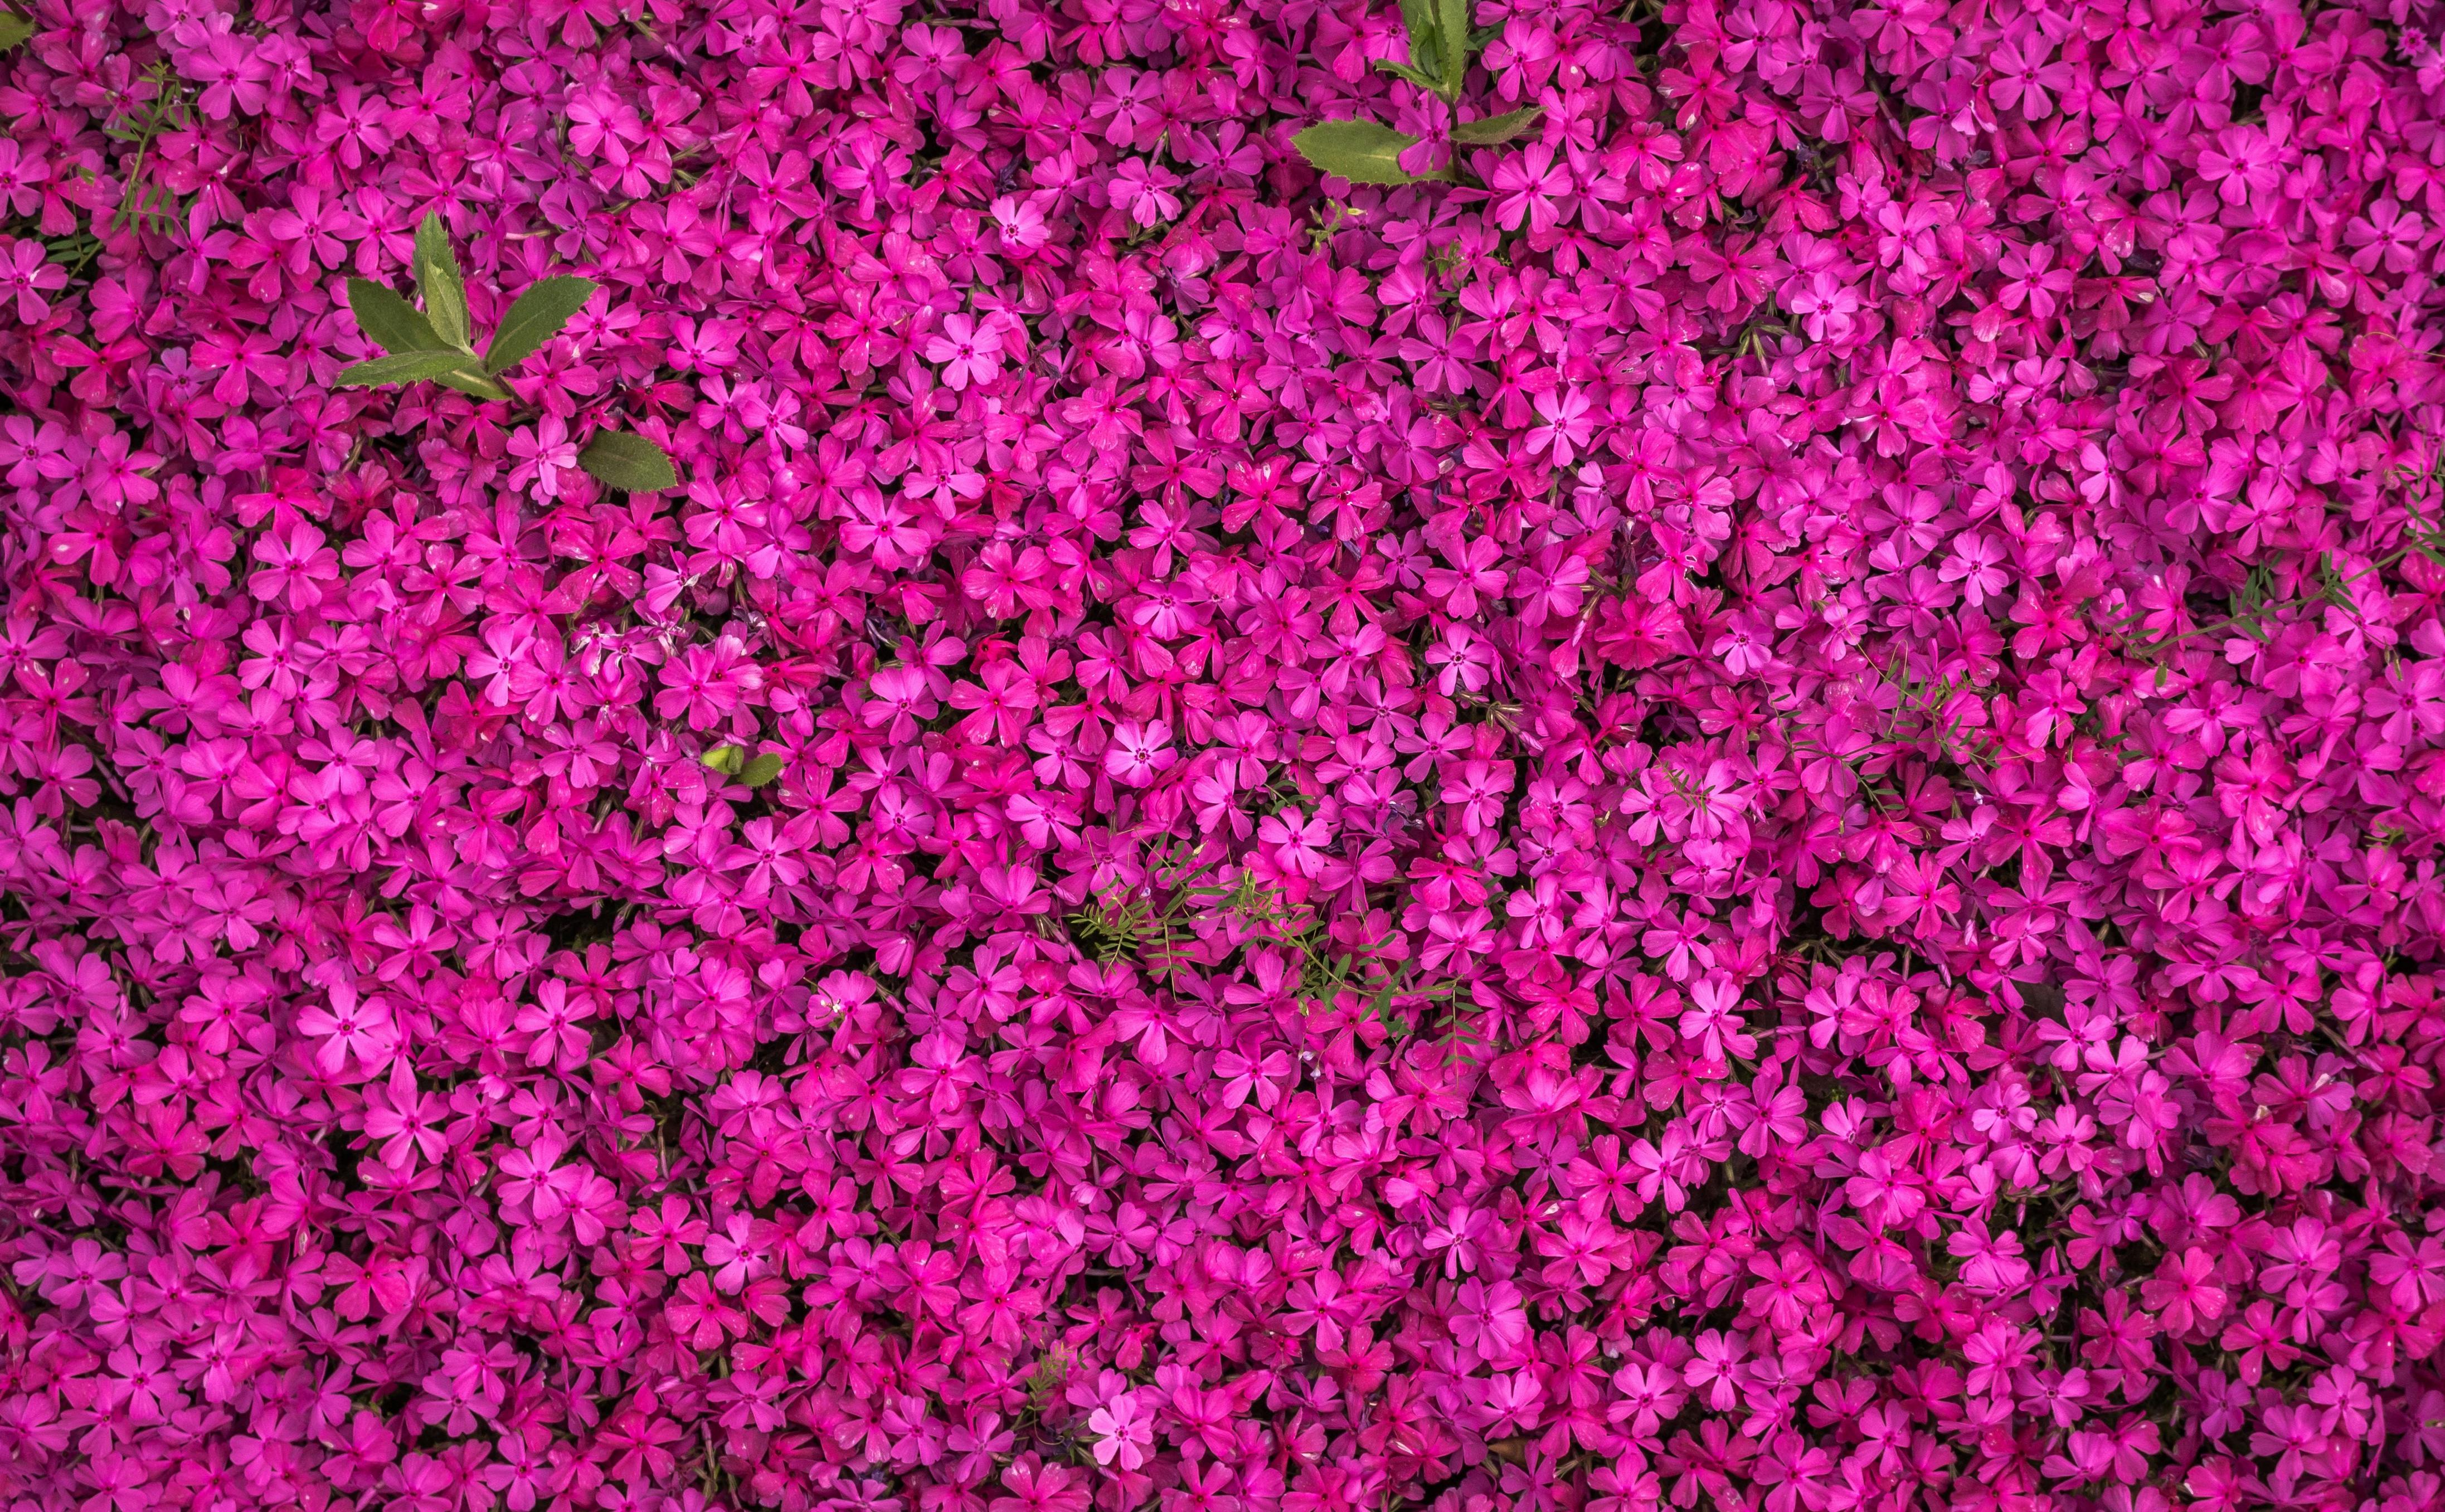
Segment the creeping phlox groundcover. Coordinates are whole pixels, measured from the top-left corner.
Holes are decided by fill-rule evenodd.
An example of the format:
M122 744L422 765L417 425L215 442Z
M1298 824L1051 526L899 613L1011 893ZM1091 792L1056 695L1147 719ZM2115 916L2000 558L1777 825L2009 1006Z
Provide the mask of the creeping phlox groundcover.
M2436 1116L2445 828L2445 77L2435 10L2388 0L2270 4L1493 0L39 0L0 19L0 1497L9 1508L1256 1512L2289 1508L2418 1512L2445 1502L2445 1156Z

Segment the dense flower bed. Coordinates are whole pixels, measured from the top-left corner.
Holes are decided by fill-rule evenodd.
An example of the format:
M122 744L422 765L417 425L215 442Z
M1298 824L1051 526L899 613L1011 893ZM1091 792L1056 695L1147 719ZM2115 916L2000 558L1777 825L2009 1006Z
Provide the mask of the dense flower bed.
M38 0L31 38L0 57L1 624L0 1488L14 1508L824 1508L835 1512L1243 1512L2267 1506L2413 1512L2445 1501L2445 1177L2434 1111L2445 892L2445 537L2437 534L2445 81L2434 13L2395 4L1587 4L1484 2L1460 119L1543 107L1516 140L1456 148L1443 102L1370 65L1408 56L1398 8L1303 0L353 1ZM497 401L333 381L375 352L345 302L349 274L406 291L414 227L437 210L458 244L479 328L548 271L603 286ZM1327 117L1409 132L1410 188L1320 178L1291 138ZM664 495L604 490L574 460L607 428L654 439L684 481Z

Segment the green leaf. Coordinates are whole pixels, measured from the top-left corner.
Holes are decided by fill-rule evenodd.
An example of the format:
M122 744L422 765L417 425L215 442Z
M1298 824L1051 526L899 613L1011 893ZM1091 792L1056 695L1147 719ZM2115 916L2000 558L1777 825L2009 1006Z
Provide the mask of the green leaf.
M1417 67L1385 60L1376 60L1372 65L1376 70L1401 78L1424 89L1436 92L1440 86L1436 80Z
M457 370L436 379L438 383L481 401L495 402L508 402L513 401L515 396L476 369L472 359L462 359L466 365Z
M644 438L625 433L600 432L579 456L579 463L586 471L608 486L631 492L654 492L677 487L678 477L672 462L660 447Z
M1451 130L1450 139L1457 145L1485 146L1496 145L1511 140L1534 124L1542 112L1542 106L1532 105L1510 113L1462 123Z
M542 279L528 289L511 308L493 336L485 355L485 371L496 375L516 364L555 335L591 296L598 287L590 278L561 276Z
M359 364L341 371L336 381L342 386L364 386L440 380L458 371L471 359L457 352L408 352Z
M364 278L352 277L347 280L348 302L364 333L389 354L450 352L454 357L464 357L439 337L426 318L392 289Z
M438 213L428 213L417 230L413 266L430 324L447 344L463 351L474 351L463 278L445 226Z
M743 768L745 754L742 748L733 745L722 745L709 750L700 758L702 765L714 771L726 775L737 775Z
M780 774L784 764L783 757L776 754L765 754L757 756L746 764L741 774L741 780L749 789L758 789L775 780Z
M30 20L11 13L0 13L0 51L12 48L26 42L33 34L34 27Z
M1421 80L1437 80L1441 76L1440 41L1433 7L1435 0L1401 0L1403 22L1409 47L1409 63ZM1424 86L1430 88L1440 87L1436 83L1428 82Z
M1462 88L1471 48L1470 0L1435 0L1437 8L1437 29L1446 45L1441 49L1446 98L1456 101Z
M1371 121L1331 121L1307 128L1294 137L1294 144L1309 162L1323 172L1358 183L1400 185L1416 181L1397 164L1399 154L1421 139Z

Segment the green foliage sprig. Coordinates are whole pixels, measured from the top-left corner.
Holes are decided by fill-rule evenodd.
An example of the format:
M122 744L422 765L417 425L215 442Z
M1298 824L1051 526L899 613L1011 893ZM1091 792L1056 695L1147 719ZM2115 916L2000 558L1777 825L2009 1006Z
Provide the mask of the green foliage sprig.
M1907 743L1932 742L1963 769L1983 773L1988 769L1975 731L1966 726L1951 709L1956 699L1970 689L1967 679L1959 674L1921 679L1912 673L1906 654L1896 645L1886 669L1885 682L1897 694L1896 716L1913 722L1906 735L1897 726L1896 735Z
M146 177L154 140L165 134L186 130L192 123L190 85L177 76L167 60L153 63L144 76L155 91L150 98L132 107L126 116L103 128L105 137L135 144L136 151L123 175L121 193L111 222L114 232L138 227L162 233L174 232L183 215L183 205L176 194Z
M1195 864L1166 858L1154 862L1148 887L1115 891L1092 900L1069 917L1094 956L1105 963L1135 958L1157 981L1167 978L1192 960L1196 940L1189 924L1198 916L1234 918L1261 943L1289 948L1299 964L1301 1000L1338 1007L1347 992L1363 998L1362 1020L1373 1020L1394 1038L1411 1033L1412 1021L1395 1011L1397 1004L1458 999L1460 983L1423 984L1412 980L1407 961L1389 961L1379 953L1390 938L1353 951L1337 943L1311 906L1292 903L1276 884L1247 871L1230 886L1202 881L1219 864L1219 857ZM1474 1045L1484 1037L1466 1003L1458 1001L1439 1042L1450 1050Z
M1442 99L1451 113L1449 139L1455 146L1494 146L1512 140L1534 124L1542 108L1533 105L1497 116L1465 122L1459 120L1459 103L1469 61L1496 35L1492 28L1472 28L1469 0L1402 0L1401 12L1410 56L1408 63L1377 60L1375 69L1404 79ZM1316 169L1355 182L1395 186L1424 181L1460 182L1456 167L1446 167L1421 175L1409 175L1398 165L1401 154L1423 139L1373 121L1339 120L1321 122L1298 133L1293 143Z
M486 401L510 401L515 397L497 380L554 337L598 289L594 280L569 275L539 279L511 306L478 355L460 268L439 214L428 214L416 233L413 270L423 308L420 310L391 289L356 276L347 282L349 303L363 330L387 355L345 368L337 379L344 387L434 382ZM651 492L677 486L676 469L659 445L630 433L598 432L577 457L580 465L608 486L635 492Z
M2349 611L2354 607L2353 587L2415 554L2438 567L2445 567L2445 516L2432 518L2429 505L2445 498L2445 451L2427 467L2397 466L2384 475L2387 483L2417 485L2418 494L2405 504L2408 541L2347 576L2339 570L2330 552L2320 551L2317 568L2318 593L2300 600L2282 597L2279 569L2267 564L2254 565L2228 600L2228 616L2212 624L2150 639L2132 648L2137 655L2156 663L2175 647L2192 639L2232 631L2262 644L2276 634L2275 612L2287 603L2324 604ZM2135 628L2148 617L2146 609L2136 609L2108 623L2107 630L2119 634ZM2159 685L2165 680L2159 666Z

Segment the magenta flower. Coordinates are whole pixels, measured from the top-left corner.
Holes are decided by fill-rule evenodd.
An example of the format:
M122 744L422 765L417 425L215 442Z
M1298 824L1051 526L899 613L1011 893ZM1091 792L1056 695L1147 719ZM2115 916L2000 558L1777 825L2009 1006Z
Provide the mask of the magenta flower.
M1314 877L1321 868L1323 849L1330 839L1330 828L1322 818L1303 816L1294 810L1279 815L1268 816L1258 823L1257 839L1282 871L1305 877Z
M0 301L13 296L18 320L29 326L46 318L51 306L42 297L43 291L54 291L66 288L67 271L47 261L41 242L0 236Z
M1097 1436L1092 1449L1097 1465L1108 1465L1117 1463L1122 1469L1136 1469L1144 1463L1151 1448L1153 1427L1150 1417L1141 1412L1135 1393L1124 1392L1103 1403L1087 1416L1088 1431Z
M1128 787L1145 787L1178 762L1178 755L1171 748L1171 730L1166 722L1157 719L1142 725L1127 721L1114 727L1104 759L1104 770Z
M1124 159L1113 171L1109 189L1115 206L1126 211L1136 225L1148 228L1176 217L1183 208L1180 198L1170 192L1182 181L1167 170L1140 159Z
M546 414L535 426L512 433L507 444L510 456L517 459L508 477L512 487L533 485L538 496L547 500L558 498L563 476L577 471L579 447L559 417Z
M352 985L333 984L321 1005L303 1008L297 1013L297 1031L316 1040L311 1057L325 1074L338 1074L351 1059L368 1073L380 1070L387 1061L398 1040L386 1000L378 995L361 999Z
M987 382L1000 367L1001 334L990 326L981 326L964 314L945 316L942 334L931 341L926 349L926 361L943 364L943 382L954 390L963 390L972 383Z
M1475 5L1461 60L1389 4L476 5L363 0L338 13L164 5L20 9L35 30L0 57L0 737L1 1494L29 1509L390 1505L424 1512L1245 1512L1905 1508L2419 1512L2445 1502L2445 1176L2436 1108L2445 1036L2445 567L2438 562L2444 70L2420 7L1901 7ZM599 286L491 402L427 381L337 388L371 346L516 345L520 294L560 275ZM1400 133L1409 184L1309 172L1310 128ZM620 469L612 434L650 438L686 482Z

